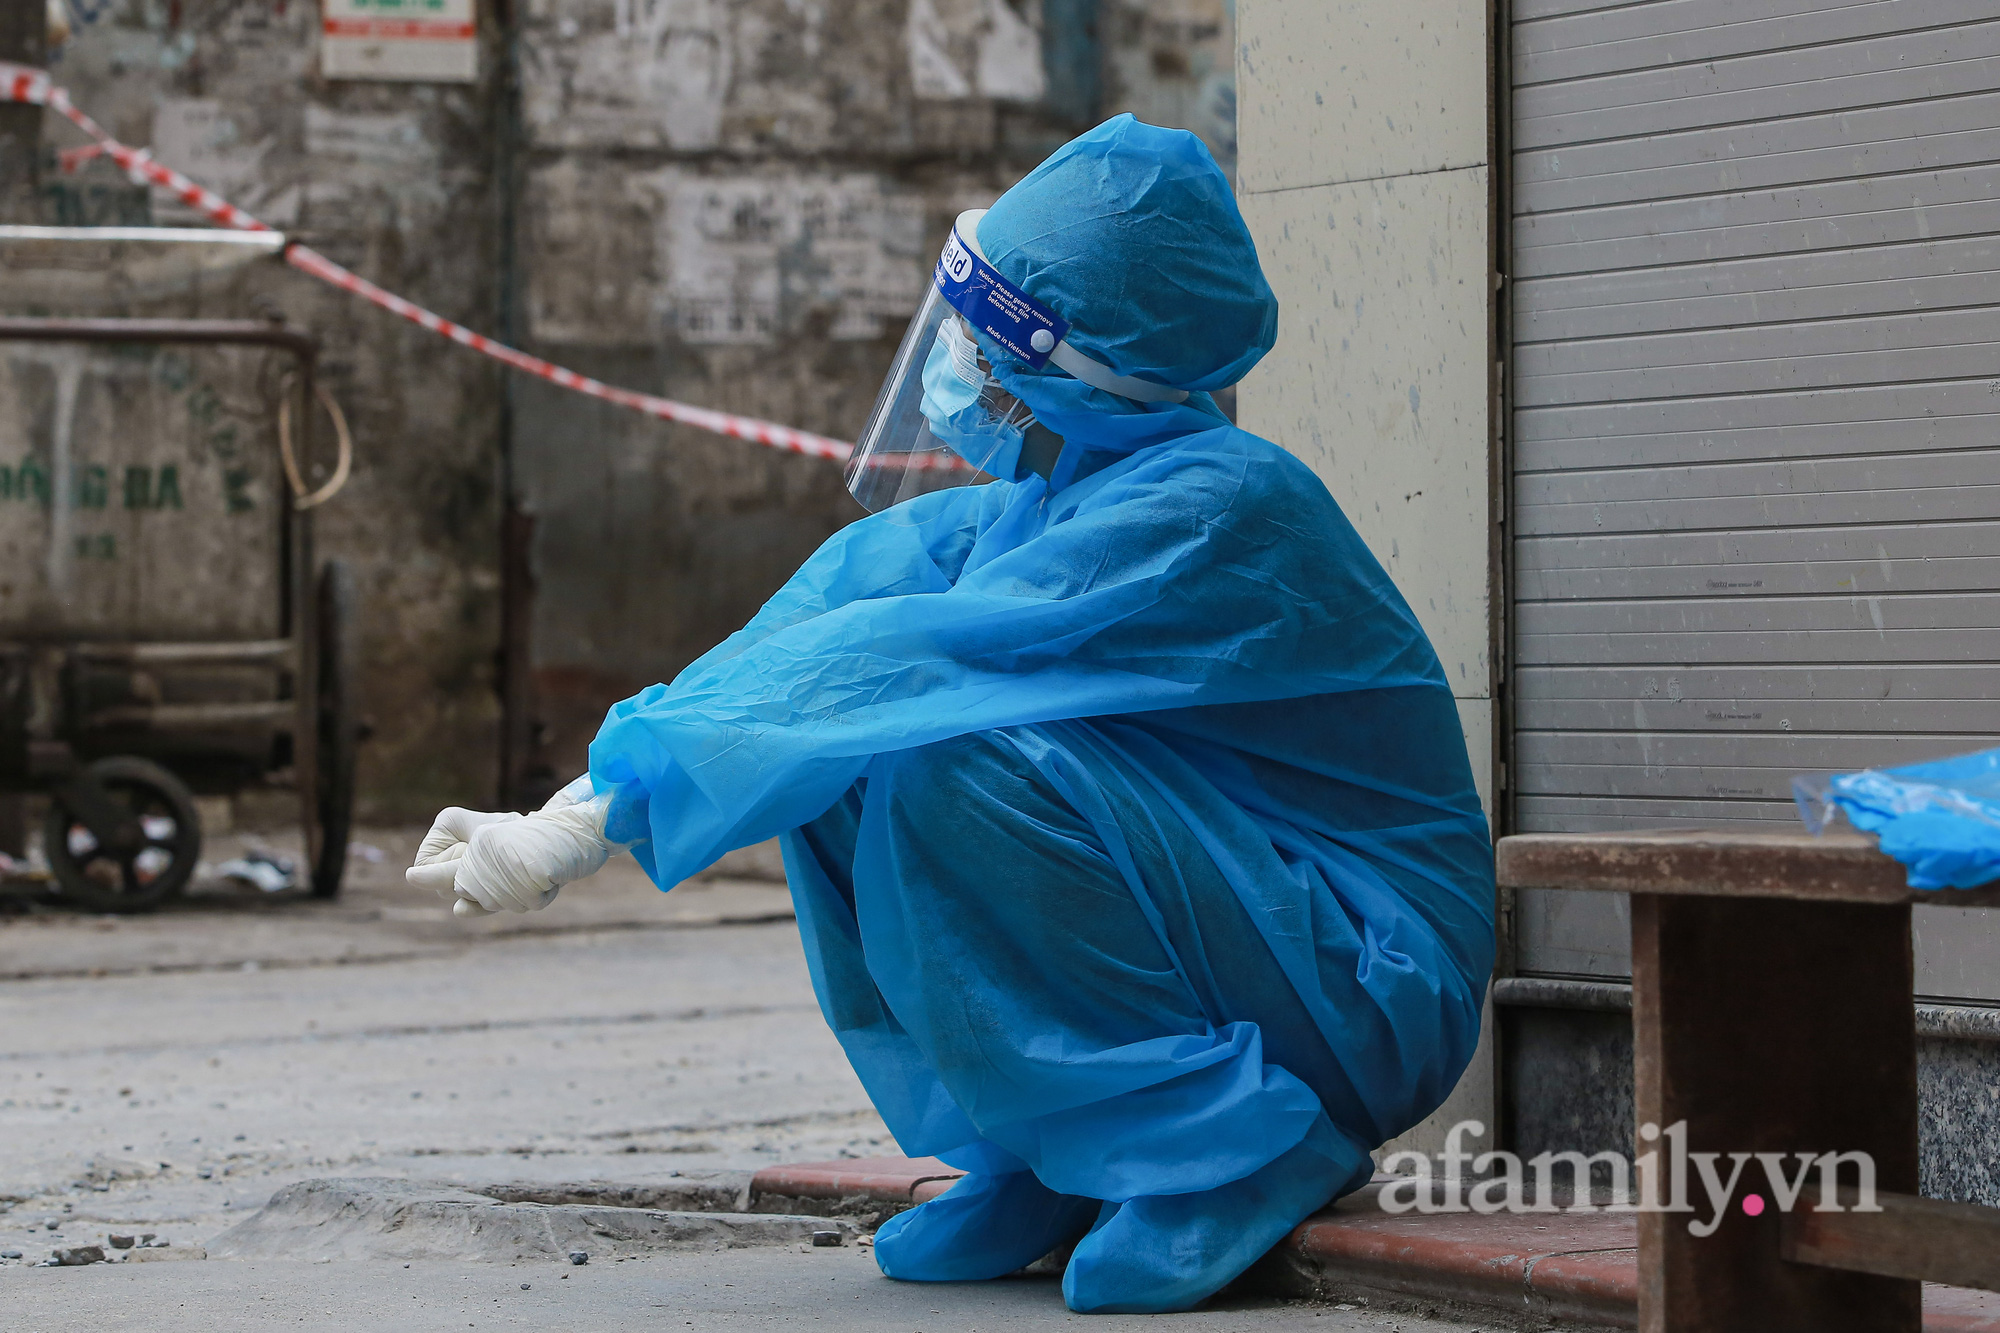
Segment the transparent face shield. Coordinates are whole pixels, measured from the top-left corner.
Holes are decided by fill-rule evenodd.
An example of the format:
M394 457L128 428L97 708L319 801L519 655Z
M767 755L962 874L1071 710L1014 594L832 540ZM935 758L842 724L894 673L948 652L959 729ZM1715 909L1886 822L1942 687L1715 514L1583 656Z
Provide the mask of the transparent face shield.
M975 228L985 209L960 215L935 267L932 283L899 348L881 392L846 468L848 490L870 512L881 512L905 500L942 489L1021 475L1022 466L1047 475L1062 441L1035 423L1031 410L998 382L980 346L984 339L1033 371L1050 365L1097 388L1143 402L1181 402L1186 391L1122 375L1069 345L1067 321L991 268L979 247Z
M849 491L869 512L879 512L914 497L942 489L989 481L1016 435L1025 431L1033 415L994 379L983 355L965 331L962 319L932 285L899 347L889 374L845 471Z

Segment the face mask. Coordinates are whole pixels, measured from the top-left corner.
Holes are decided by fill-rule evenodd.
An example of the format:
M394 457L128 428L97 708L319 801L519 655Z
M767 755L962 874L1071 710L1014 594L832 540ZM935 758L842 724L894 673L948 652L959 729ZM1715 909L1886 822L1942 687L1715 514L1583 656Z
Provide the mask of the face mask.
M995 380L957 317L947 317L941 324L923 367L921 410L933 434L978 470L1008 481L1017 479L1023 442L1033 418L1030 410Z

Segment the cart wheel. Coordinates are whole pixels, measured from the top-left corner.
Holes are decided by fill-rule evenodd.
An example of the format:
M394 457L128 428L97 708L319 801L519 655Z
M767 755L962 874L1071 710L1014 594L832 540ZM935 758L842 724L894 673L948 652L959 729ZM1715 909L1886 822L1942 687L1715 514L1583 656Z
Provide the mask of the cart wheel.
M338 895L345 869L353 812L359 726L357 702L354 628L356 595L352 575L344 561L329 560L321 570L317 602L318 660L317 827L313 831L312 892L315 897L332 898Z
M195 870L201 842L199 822L192 795L176 776L153 762L134 757L112 757L93 762L85 772L103 788L112 802L136 815L143 833L143 845L123 853L104 847L64 803L59 793L51 798L44 830L45 853L63 896L94 912L132 913L151 910L183 888Z

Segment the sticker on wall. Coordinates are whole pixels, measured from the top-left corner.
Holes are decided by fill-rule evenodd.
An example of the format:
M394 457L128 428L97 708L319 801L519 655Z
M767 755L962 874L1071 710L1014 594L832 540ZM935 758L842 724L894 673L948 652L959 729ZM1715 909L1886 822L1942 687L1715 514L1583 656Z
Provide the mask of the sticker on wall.
M473 0L322 0L321 71L329 79L441 82L471 82L477 78L477 47Z

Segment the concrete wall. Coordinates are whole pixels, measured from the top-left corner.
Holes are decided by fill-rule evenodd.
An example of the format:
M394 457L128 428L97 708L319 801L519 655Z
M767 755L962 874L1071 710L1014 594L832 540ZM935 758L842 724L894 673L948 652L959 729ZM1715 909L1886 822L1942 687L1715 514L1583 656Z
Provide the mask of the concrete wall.
M1239 422L1299 455L1319 473L1408 599L1437 648L1456 696L1489 815L1494 808L1494 607L1497 495L1494 435L1494 216L1491 159L1491 14L1484 0L1416 0L1392 6L1357 0L1241 0L1238 11L1238 198L1281 306L1279 345L1239 389ZM1493 1122L1494 1078L1490 1020L1482 1049L1450 1102L1397 1146L1440 1147L1443 1126L1465 1117Z
M613 382L850 437L861 425L952 215L991 199L1075 131L1120 108L1203 132L1227 168L1233 164L1233 38L1229 0L525 0L481 6L481 81L471 85L328 83L317 74L317 6L279 0L112 0L54 58L57 78L111 130L368 277L473 328L510 333L543 354ZM502 628L511 607L527 630L515 639L535 688L517 694L526 767L545 783L573 775L607 704L678 669L746 619L822 538L857 515L833 466L662 424L499 372L473 355L292 271L274 266L171 296L91 311L236 317L277 308L324 339L326 376L355 426L358 460L348 491L321 511L320 548L356 564L365 601L365 689L376 734L363 751L363 816L422 819L443 803L489 804L500 776ZM43 179L42 219L71 224L195 224L186 208L98 163ZM510 565L500 538L511 484L524 560ZM48 116L44 148L82 143L73 128Z

